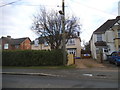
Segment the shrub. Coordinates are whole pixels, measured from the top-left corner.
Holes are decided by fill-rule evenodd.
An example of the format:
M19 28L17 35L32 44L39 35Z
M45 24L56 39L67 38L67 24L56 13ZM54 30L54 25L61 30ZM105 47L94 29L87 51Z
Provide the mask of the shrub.
M5 66L54 66L63 65L63 55L61 50L54 50L48 51L44 50L40 51L42 50L16 50L12 51L8 50L4 50L2 53L2 65Z

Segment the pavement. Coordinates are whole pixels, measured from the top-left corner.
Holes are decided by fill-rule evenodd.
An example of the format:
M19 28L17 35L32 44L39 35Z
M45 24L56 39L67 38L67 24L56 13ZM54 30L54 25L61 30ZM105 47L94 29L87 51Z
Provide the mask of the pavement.
M3 74L16 75L28 75L43 76L58 77L74 78L91 78L96 79L94 78L99 79L108 79L117 80L118 78L118 70L110 70L94 69L3 69L2 74L5 75Z
M78 60L74 63L78 66L75 66L78 68L72 69L7 69L3 68L1 73L4 75L4 74L15 75L28 75L43 76L58 77L74 78L88 78L92 79L90 78L95 79L107 79L118 80L118 68L113 66L114 67L109 66L107 62L107 64L103 63L105 64L100 64L94 61L90 60L87 59L87 60ZM80 62L82 61L82 63Z

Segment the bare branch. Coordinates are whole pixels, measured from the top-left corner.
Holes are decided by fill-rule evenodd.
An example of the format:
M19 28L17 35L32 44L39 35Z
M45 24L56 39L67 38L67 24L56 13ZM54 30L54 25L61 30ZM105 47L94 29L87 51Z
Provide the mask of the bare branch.
M51 49L58 49L60 46L62 42L62 19L61 21L62 16L57 12L53 10L52 11L48 11L44 8L43 7L39 9L41 10L35 15L33 15L33 24L31 28L32 30L36 31L36 32L41 34L45 39L47 43L51 45ZM66 43L68 42L68 38L69 39L73 36L75 36L75 34L79 29L80 31L80 25L79 27L78 19L76 17L72 16L73 17L66 17L65 24L66 39Z

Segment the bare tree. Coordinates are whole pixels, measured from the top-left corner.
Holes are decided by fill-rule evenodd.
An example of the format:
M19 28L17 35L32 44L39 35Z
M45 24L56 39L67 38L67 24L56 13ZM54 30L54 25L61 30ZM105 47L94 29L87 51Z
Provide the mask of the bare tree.
M51 47L51 49L59 49L62 44L61 45L62 41L62 31L63 33L62 28L62 15L58 14L60 13L53 10L49 11L48 11L44 8L40 8L40 11L35 15L34 16L32 27L32 31L33 30L39 34L43 37L44 37L46 41ZM76 17L72 16L73 17L66 17L65 22L65 29L66 35L65 33L66 39L66 43L69 41L67 40L74 36L76 32L80 32L80 26L78 22L78 19Z

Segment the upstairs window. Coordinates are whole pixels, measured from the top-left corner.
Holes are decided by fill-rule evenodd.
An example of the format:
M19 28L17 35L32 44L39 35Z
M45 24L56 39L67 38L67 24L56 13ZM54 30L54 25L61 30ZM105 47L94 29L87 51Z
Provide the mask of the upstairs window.
M39 40L37 38L34 42L34 46L37 47L39 46Z
M68 45L75 45L75 39L69 39L68 41Z
M102 34L97 34L97 41L102 41Z
M45 40L44 45L44 46L48 46L48 44Z
M118 30L118 38L120 38L120 30Z
M4 45L4 49L8 49L8 43L7 43L5 44Z

